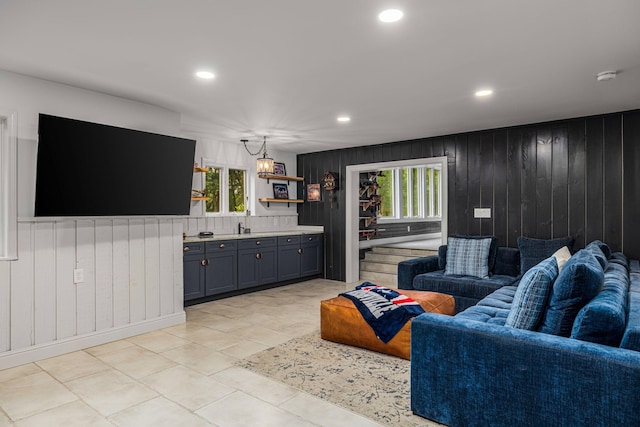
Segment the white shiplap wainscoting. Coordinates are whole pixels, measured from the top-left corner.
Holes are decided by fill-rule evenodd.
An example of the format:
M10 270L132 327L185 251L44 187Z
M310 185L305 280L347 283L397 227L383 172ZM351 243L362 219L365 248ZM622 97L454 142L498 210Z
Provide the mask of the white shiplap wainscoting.
M184 322L183 290L182 238L184 218L155 218L66 219L62 220L21 219L18 223L18 261L0 261L0 369L6 368L131 336ZM83 283L74 284L74 269L83 269Z

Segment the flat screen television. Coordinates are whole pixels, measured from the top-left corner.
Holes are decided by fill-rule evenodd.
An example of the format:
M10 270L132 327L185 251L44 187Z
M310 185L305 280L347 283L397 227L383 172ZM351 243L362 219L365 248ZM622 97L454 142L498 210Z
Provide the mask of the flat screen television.
M189 215L195 148L195 141L191 140L42 114L39 114L39 134L36 176L35 217L99 216L128 216Z

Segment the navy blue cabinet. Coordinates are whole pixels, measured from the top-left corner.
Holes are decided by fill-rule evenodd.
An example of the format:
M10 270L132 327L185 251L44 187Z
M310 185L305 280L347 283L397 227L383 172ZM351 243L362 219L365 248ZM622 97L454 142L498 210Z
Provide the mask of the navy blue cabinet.
M276 282L278 268L277 238L273 237L259 239L244 239L238 240L238 289L244 289L248 288Z
M226 292L237 289L237 249L235 240L225 241L183 243L184 297L185 301Z
M320 274L324 272L323 241L323 234L314 234L310 235L301 235L301 277L305 277Z
M282 281L294 279L301 277L300 260L301 249L300 246L300 235L293 235L291 236L284 236L278 237L278 281Z
M212 241L206 243L206 255L207 255L205 296L219 294L237 289L237 260L238 256L237 249L237 241L233 240L227 241Z
M183 246L184 297L187 300L203 297L204 295L205 269L206 261L204 257L204 242L186 243Z
M288 280L316 275L323 272L323 243L322 234L306 234L302 235L282 236L278 238L278 281Z

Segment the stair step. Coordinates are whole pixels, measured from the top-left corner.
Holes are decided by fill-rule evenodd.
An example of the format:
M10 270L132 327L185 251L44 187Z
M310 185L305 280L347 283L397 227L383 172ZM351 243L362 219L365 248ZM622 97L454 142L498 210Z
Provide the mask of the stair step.
M377 285L391 287L397 287L397 276L392 274L382 273L378 272L360 271L360 281L368 281Z
M370 262L374 262L392 264L397 264L405 260L416 258L416 256L393 255L383 254L371 252L367 252L365 255L365 261Z
M398 268L396 263L384 263L376 262L360 261L360 271L379 272L391 274L397 274L397 268Z
M425 249L399 248L391 247L377 246L372 248L372 252L376 253L394 255L398 255L416 257L424 257L433 255L437 255L437 251Z

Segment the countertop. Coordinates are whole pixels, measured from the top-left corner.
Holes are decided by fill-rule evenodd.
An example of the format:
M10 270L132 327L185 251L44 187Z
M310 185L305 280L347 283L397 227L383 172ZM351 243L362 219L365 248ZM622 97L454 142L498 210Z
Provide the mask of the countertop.
M311 234L318 234L324 232L324 227L320 226L303 226L285 231L261 232L237 234L215 234L212 236L201 238L197 236L188 236L182 241L186 243L209 241L230 240L259 238L285 236Z

